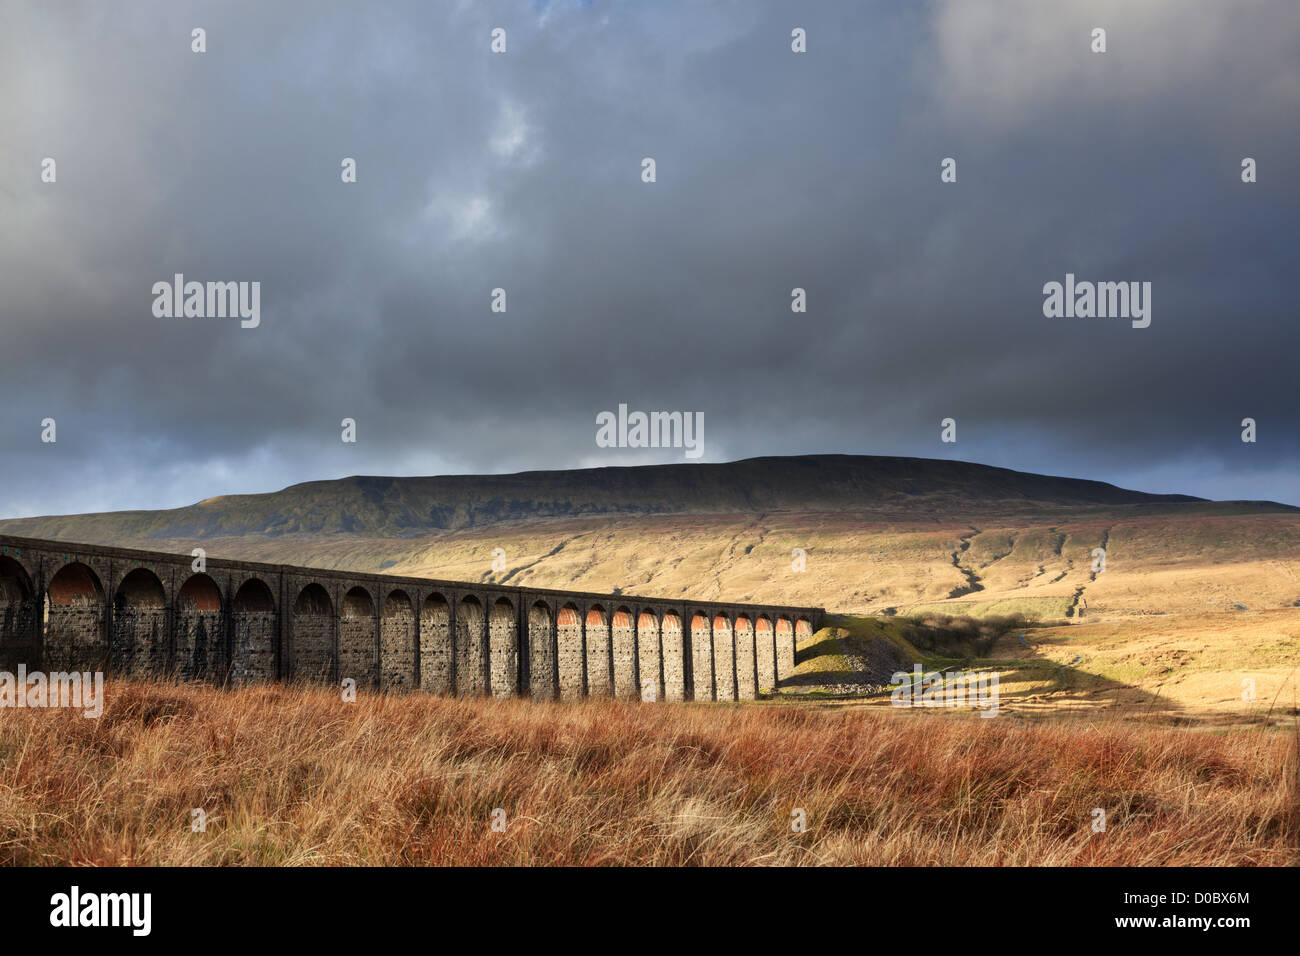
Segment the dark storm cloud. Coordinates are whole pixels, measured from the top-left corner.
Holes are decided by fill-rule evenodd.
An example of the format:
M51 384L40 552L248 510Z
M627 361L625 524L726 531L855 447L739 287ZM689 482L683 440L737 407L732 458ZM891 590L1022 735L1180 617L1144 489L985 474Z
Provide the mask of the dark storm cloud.
M681 453L597 449L595 414L619 406L704 412L706 460L819 451L952 457L1168 491L1300 501L1296 305L1300 14L1291 3L1006 3L928 4L89 4L72 9L7 3L0 33L3 323L0 327L0 435L5 515L166 505L349 473L418 474L681 460ZM1152 324L1043 318L1041 287L1069 271L1082 279L1152 281ZM179 271L189 279L261 281L262 326L243 331L234 319L155 319L150 288ZM958 444L939 444L939 420L957 418ZM509 53L488 52L490 29L507 28ZM1241 157L1259 160L1260 182L1240 183ZM1091 27L1108 29L1108 53L1088 51ZM58 184L38 182L42 157L58 160ZM938 182L942 157L958 159L958 183ZM790 289L807 289L809 314L790 313ZM793 26L808 29L808 54L789 52ZM58 444L39 443L42 418L57 418ZM340 183L342 157L357 158L359 183ZM1260 442L1242 445L1239 422L1257 418ZM339 442L342 418L357 419L358 445ZM208 53L189 52L192 27L207 29ZM658 183L640 183L643 156L656 158ZM507 289L508 312L488 311L494 287Z

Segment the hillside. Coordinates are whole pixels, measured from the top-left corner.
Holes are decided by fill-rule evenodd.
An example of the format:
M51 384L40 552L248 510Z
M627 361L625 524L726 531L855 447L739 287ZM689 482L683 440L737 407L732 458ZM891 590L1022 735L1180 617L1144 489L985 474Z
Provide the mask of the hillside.
M754 459L730 464L611 468L484 477L356 478L300 484L272 494L216 497L182 509L0 521L0 533L188 552L200 542L210 555L325 567L606 592L824 606L835 614L917 619L930 615L1022 616L1037 626L1029 642L1011 636L996 654L1016 664L1004 676L1019 696L1053 706L1123 702L1147 712L1153 699L1180 712L1242 714L1242 680L1254 680L1260 700L1291 699L1300 660L1300 509L1266 502L1211 502L1184 496L1149 495L1095 482L1032 475L960 462L840 456ZM1093 570L1097 548L1105 548L1105 570ZM494 552L505 555L504 570L493 571Z
M723 464L684 464L530 472L508 475L391 478L366 476L303 483L272 493L214 497L179 509L45 517L0 521L0 533L84 541L160 538L204 538L247 535L330 534L410 536L426 532L467 530L513 521L560 518L746 514L780 511L825 512L864 511L900 517L949 517L961 513L1029 513L1048 510L1202 502L1189 496L1144 494L1093 481L1035 475L966 462L904 458L829 455L758 458Z
M210 554L325 567L435 575L443 578L719 599L815 604L850 612L889 613L940 608L950 613L1020 613L1051 620L1116 613L1290 606L1300 598L1294 562L1300 551L1300 509L1264 502L1211 502L1180 495L1151 495L1092 481L1042 476L953 461L832 455L754 459L728 464L692 464L429 478L356 477L296 485L274 493L216 497L179 509L0 520L0 533L187 552L201 542ZM1092 572L1093 548L1107 548L1106 573ZM492 571L493 550L505 551L506 571Z

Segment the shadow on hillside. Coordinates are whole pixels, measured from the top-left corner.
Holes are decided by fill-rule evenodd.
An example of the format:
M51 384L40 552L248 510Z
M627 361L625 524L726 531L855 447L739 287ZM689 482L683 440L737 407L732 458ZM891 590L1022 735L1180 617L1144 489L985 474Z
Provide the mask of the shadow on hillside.
M1069 663L1056 662L1042 655L1039 647L1043 644L1059 648L1069 647L1069 640L1058 635L1026 641L1027 631L1020 631L1017 656L1009 659L991 658L982 662L982 666L1000 669L1000 695L1004 705L1022 713L1087 714L1115 713L1175 725L1195 723L1209 716L1163 696L1158 689L1150 690L1084 669L1077 664L1078 656Z
M1002 706L1013 710L1048 711L1055 713L1096 713L1118 708L1130 716L1143 714L1171 723L1193 723L1185 707L1154 692L1070 665L1056 663L1044 658L1031 658L1021 661L978 661L971 669L997 670L999 674L999 695Z
M778 690L801 687L815 687L825 685L844 685L859 682L863 676L861 671L854 670L843 654L839 641L832 635L815 643L795 648L795 668L813 661L825 661L826 667L787 677L778 682Z
M1001 658L970 658L943 669L946 674L956 671L997 671L999 676L999 704L1002 711L1022 717L1033 716L1114 714L1166 724L1194 724L1212 717L1161 696L1158 690L1152 691L1089 671L1074 664L1058 663L1042 656L1034 644L1016 647L1024 656ZM828 636L796 650L796 666L806 670L780 681L776 691L794 691L796 697L820 686L827 690L818 697L840 699L889 700L890 691L874 689L861 671L852 668L837 637ZM842 687L859 683L862 693L844 692ZM826 669L806 668L824 658ZM1233 715L1231 719L1240 723L1242 715ZM911 671L911 664L898 669Z

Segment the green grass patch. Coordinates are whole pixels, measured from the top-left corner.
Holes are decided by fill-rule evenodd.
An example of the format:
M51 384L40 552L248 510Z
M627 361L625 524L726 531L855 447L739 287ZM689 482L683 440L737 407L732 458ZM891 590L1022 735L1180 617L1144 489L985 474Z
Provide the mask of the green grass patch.
M840 639L854 652L868 655L874 642L883 641L892 647L899 655L909 662L922 659L922 652L906 637L909 626L907 619L892 617L882 618L844 614L840 615L828 615L828 620L844 633Z

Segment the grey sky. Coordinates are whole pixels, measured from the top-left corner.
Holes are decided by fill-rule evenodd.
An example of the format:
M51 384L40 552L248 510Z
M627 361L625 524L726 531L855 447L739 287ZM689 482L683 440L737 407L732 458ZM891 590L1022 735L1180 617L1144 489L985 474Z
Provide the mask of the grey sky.
M56 5L7 1L0 9L0 451L0 515L179 506L205 497L350 474L436 474L684 460L682 451L597 448L595 415L618 408L703 411L706 461L814 451L951 457L1162 492L1300 502L1300 396L1296 386L1300 107L1300 9L1292 0L1110 3L957 0L929 3L151 3ZM155 319L150 288L179 271L189 279L261 281L262 326L246 331L234 319ZM1080 279L1152 282L1152 326L1137 330L1121 319L1045 319L1041 286L1070 272ZM807 288L809 313L791 314L790 290ZM489 52L491 28L507 29L508 53ZM1108 53L1089 51L1092 27L1107 28ZM957 159L958 182L939 183L939 161ZM1244 156L1259 161L1259 183L1240 182ZM957 419L958 443L941 444L939 421ZM791 28L807 29L808 53L790 52ZM358 183L340 182L341 158L357 159ZM340 442L342 418L358 421L358 444ZM489 312L492 288L507 289L508 312ZM1242 444L1240 421L1258 420L1259 442ZM206 28L208 53L189 51L194 26ZM57 419L57 444L39 441L44 417ZM57 159L57 184L39 181L45 156ZM644 156L656 159L658 182L640 182Z

